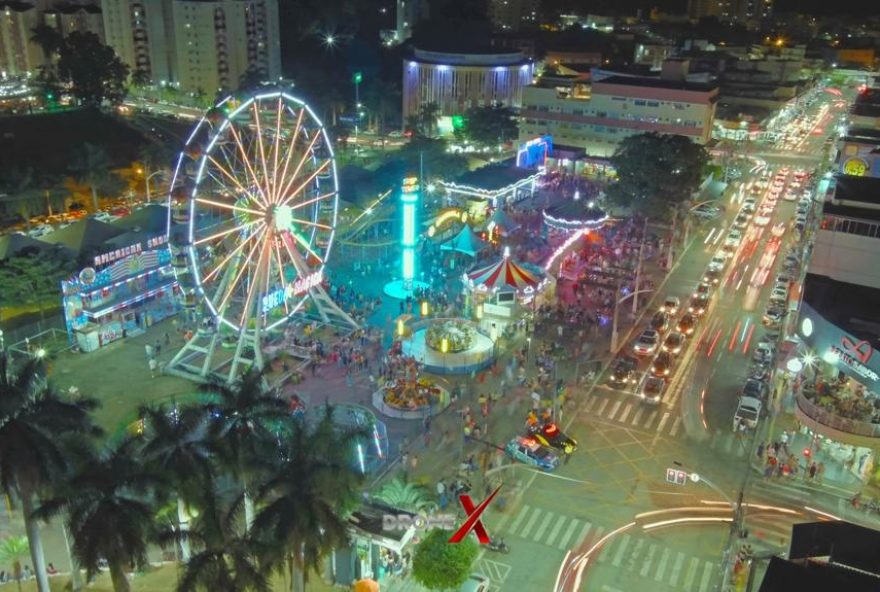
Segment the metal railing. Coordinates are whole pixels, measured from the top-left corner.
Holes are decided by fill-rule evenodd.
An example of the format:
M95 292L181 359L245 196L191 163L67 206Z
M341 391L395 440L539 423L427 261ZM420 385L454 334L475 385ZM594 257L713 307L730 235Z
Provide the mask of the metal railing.
M824 426L844 432L852 434L876 438L880 438L880 424L840 417L809 400L803 393L799 393L796 397L798 407L802 413Z

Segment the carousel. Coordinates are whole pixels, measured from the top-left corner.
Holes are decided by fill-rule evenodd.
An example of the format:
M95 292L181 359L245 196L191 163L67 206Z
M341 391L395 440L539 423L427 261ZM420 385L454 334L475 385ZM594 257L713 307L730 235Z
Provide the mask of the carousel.
M423 365L404 348L402 342L397 341L388 353L388 363L391 370L390 375L373 394L372 400L373 406L386 416L402 419L422 419L426 416L434 415L444 410L450 403L450 393L431 379L422 375Z
M509 325L532 312L551 296L553 284L552 277L536 266L516 261L510 255L509 247L505 247L504 255L500 260L467 273L464 278L465 294L477 320L482 328L494 334L493 339Z

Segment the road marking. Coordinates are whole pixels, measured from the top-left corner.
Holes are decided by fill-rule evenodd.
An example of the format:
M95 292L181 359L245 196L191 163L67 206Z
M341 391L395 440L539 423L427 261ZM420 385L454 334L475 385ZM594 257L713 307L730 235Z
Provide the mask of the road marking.
M576 528L579 520L571 520L569 526L560 542L558 548L563 549L567 548L567 544L569 539L570 539Z
M548 540L546 542L547 545L552 546L558 534L562 527L569 519L568 517L564 516L559 516L559 517L553 528L550 532L548 536Z
M530 532L534 525L537 521L543 510L539 508L535 508L531 518L526 524L523 530L520 534L520 538L527 538Z
M684 582L684 588L687 590L692 590L693 586L699 567L700 560L696 558L691 558L689 562L688 567L686 571Z
M478 563L480 572L487 576L493 584L502 584L506 579L510 573L512 566L508 564L501 563L493 560L485 559L481 559Z
M677 586L678 581L680 577L684 561L686 557L683 553L679 552L678 551L669 582L670 586Z
M708 592L712 577L712 573L714 569L714 565L707 561L705 566L703 570L703 574L701 580L700 588L700 592Z
M642 577L647 577L658 545L652 543L649 548L647 557L643 563L639 574Z
M612 409L607 417L612 420L613 420L617 412L620 408L622 404L622 401L618 400L618 402L617 400L612 408Z
M663 577L671 554L671 552L668 548L664 548L658 567L658 569L654 577L655 581L659 582L663 581Z
M592 525L590 523L586 523L582 529L575 540L575 548L580 547L583 543ZM597 537L601 535L602 529L597 530Z
M624 409L622 414L618 419L621 423L626 421L627 418L632 409L632 404L627 404L627 405Z
M636 540L636 544L634 549L630 554L628 564L628 570L632 570L635 566L637 561L641 558L642 552L642 548L645 544L645 540L640 538Z
M681 417L679 416L680 417L676 417L673 423L670 433L673 437L677 435L681 422Z
M643 427L646 429L650 429L658 417L660 417L660 412L657 410L653 410L648 414L647 419Z
M541 537L544 533L552 520L555 514L548 512L546 517L543 521L532 539L534 541L539 541Z
M729 454L733 451L734 437L733 433L729 433L725 435L724 451Z
M622 563L624 555L631 539L631 536L628 534L624 534L621 541L613 560L612 561L612 566L616 567L620 567Z
M631 425L636 426L637 426L641 417L644 412L644 407L639 407L634 415L632 420Z
M508 530L508 534L515 535L517 529L525 517L529 512L531 508L528 504L524 505L519 514L516 518L513 523Z
M599 400L597 397L593 396L590 400L585 408L586 412L592 412L593 407L597 404Z
M600 553L598 557L598 562L603 563L607 561L611 555L611 550L615 543L621 539L613 538L605 544L602 548ZM600 538L598 533L594 536L597 540Z
M607 405L610 401L610 399L603 399L601 404L596 413L598 415L602 415Z
M665 412L662 417L658 425L656 430L659 434L663 429L670 416L670 412Z

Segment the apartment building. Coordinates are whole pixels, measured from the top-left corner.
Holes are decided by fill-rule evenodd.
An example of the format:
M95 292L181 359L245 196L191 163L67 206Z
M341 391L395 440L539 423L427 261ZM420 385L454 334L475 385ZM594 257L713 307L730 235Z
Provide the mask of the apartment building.
M488 17L497 31L517 31L524 27L528 28L537 25L540 8L540 0L490 0L488 7Z
M93 4L84 4L61 2L53 5L43 12L43 24L55 28L64 38L72 32L88 32L97 36L104 42L104 31L102 13L100 6Z
M31 30L42 22L40 11L34 4L17 1L0 2L0 72L8 76L17 76L36 71L43 62L44 57L39 46L30 42Z

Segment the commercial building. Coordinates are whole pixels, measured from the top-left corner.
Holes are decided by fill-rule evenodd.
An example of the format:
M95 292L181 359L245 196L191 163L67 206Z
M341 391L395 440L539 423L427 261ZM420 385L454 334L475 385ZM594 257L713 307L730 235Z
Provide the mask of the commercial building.
M880 129L880 88L864 88L857 96L851 107L847 122L854 127L872 129Z
M501 31L517 31L523 28L533 27L537 25L540 8L540 0L490 0L488 6L488 15L495 29Z
M841 175L858 176L865 176L880 178L880 128L861 128L853 127L848 129L846 133L838 142L838 150L836 162L838 171Z
M526 88L523 95L523 108L521 112L520 141L524 142L537 136L550 135L556 144L584 149L589 156L610 156L620 141L629 135L647 132L682 135L702 144L710 140L718 92L713 84L685 81L687 64L667 63L667 69L660 78L614 75L587 84L574 78L543 80Z
M402 109L404 119L418 113L422 105L433 103L439 107L438 116L449 118L462 115L470 108L498 103L518 109L522 104L523 89L533 81L533 63L519 51L500 52L494 48L482 49L473 49L468 52L448 52L414 49L411 56L403 60Z
M212 96L219 89L235 89L246 72L255 72L268 81L281 76L279 24L277 0L164 0L153 2L142 0L103 0L103 15L106 41L132 70L146 73L154 84L170 84L187 91L201 91Z

